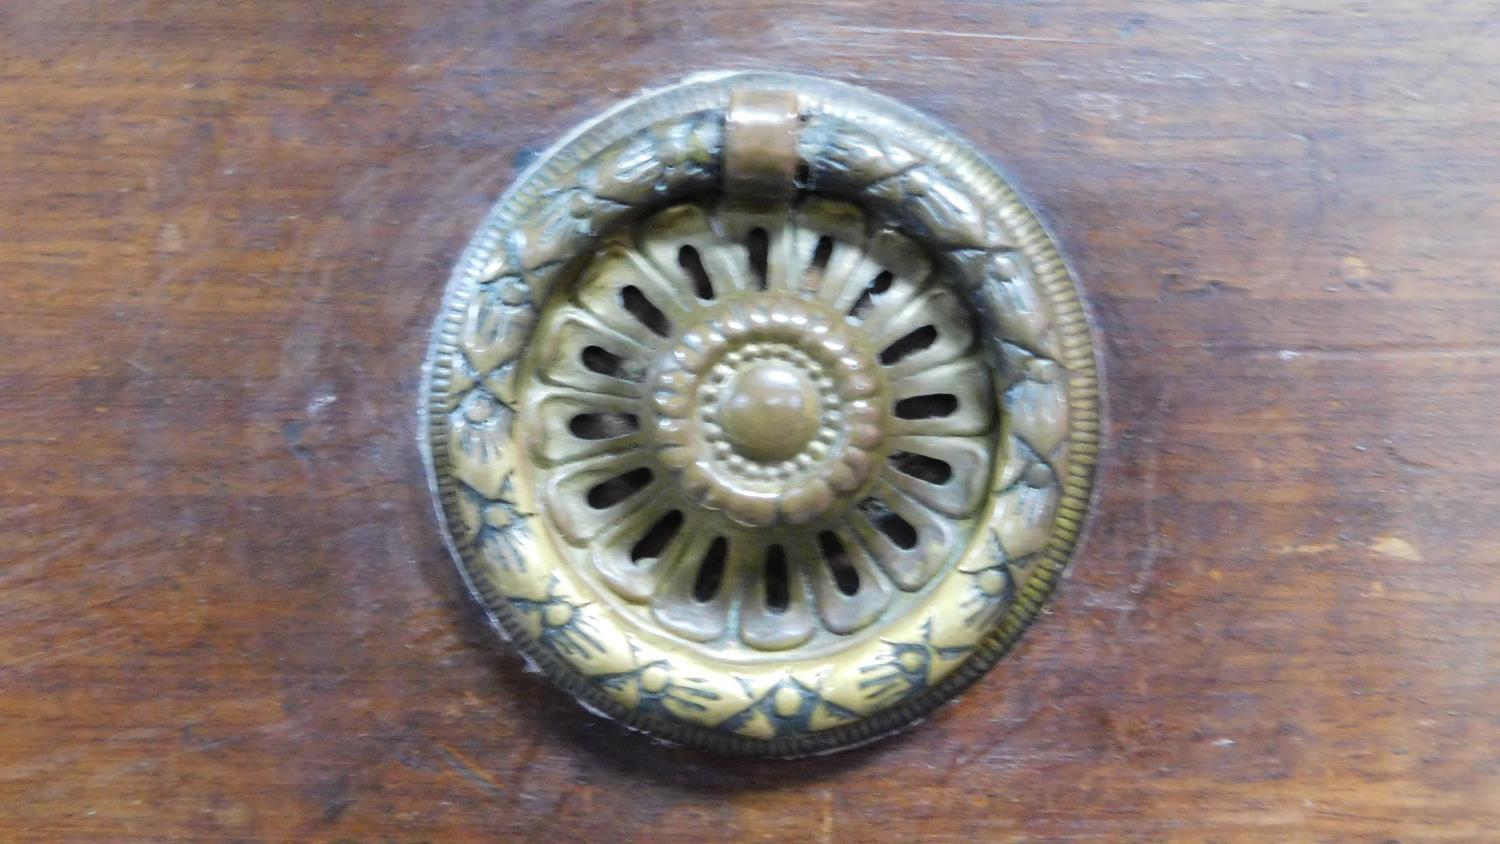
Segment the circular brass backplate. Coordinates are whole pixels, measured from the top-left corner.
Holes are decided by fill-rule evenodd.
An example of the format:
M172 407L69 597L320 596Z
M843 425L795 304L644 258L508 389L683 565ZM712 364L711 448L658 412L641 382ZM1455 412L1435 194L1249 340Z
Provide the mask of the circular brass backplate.
M1095 357L1076 285L1039 222L990 164L932 122L882 97L846 85L784 73L705 76L636 98L578 129L531 166L500 201L462 258L445 294L423 383L424 453L454 554L474 594L530 661L591 708L661 738L730 752L794 756L854 745L904 726L972 681L1001 656L1036 614L1070 555L1086 511L1099 432Z

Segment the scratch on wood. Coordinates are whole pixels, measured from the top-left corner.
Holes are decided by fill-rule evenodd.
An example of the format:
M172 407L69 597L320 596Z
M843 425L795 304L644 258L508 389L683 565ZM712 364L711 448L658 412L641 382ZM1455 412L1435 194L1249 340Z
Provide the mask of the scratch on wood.
M1284 348L1275 351L1259 350L1254 354L1254 358L1263 359L1274 357L1283 361L1292 361L1303 358L1328 361L1397 360L1414 360L1486 359L1500 356L1500 346L1469 346L1465 347L1405 348L1372 348L1368 349L1317 347Z
M1314 555L1336 550L1340 547L1337 543L1309 543L1311 544L1289 545L1282 546L1275 549L1278 554L1282 556L1305 555Z
M1129 589L1130 594L1139 595L1145 591L1153 575L1155 565L1160 554L1157 505L1156 499L1160 470L1161 443L1165 438L1162 428L1171 406L1171 391L1169 386L1164 388L1154 407L1153 416L1153 430L1149 442L1150 450L1145 470L1143 498L1143 519L1146 532L1146 540L1144 558L1140 568Z
M1003 41L1085 45L1103 45L1109 43L1091 40L1018 35L1005 33L984 33L892 27L871 27L839 26L842 30L864 34L885 35L918 35Z
M26 654L8 659L0 664L0 674L11 671L36 663L45 665L55 664L64 657L74 657L97 651L111 643L105 638L105 631L101 629L74 638L64 647L48 647Z
M492 795L503 794L505 790L502 784L495 779L477 763L456 749L444 744L438 745L447 758L451 766L466 780L480 787L480 789Z

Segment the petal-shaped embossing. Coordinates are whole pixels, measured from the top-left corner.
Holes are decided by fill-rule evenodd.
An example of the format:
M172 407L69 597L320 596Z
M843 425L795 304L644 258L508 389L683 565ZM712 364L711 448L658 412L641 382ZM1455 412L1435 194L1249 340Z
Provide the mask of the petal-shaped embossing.
M663 498L649 502L647 506L629 514L603 532L590 546L590 557L595 567L615 591L634 602L647 602L656 593L659 582L676 557L689 541L693 528L685 524L681 511L675 509L672 500Z
M956 362L922 371L895 382L892 386L894 415L890 428L897 434L973 436L984 433L990 429L994 419L994 397L988 368L977 358L967 358Z
M805 533L798 534L788 547L788 555L809 576L817 603L819 615L827 629L840 634L852 632L871 623L890 603L894 595L889 579L855 536L852 525L846 517L836 529L822 532L816 536Z
M487 499L499 499L515 467L515 455L511 443L514 412L481 389L471 392L449 416L449 459L454 476Z
M748 561L747 574L742 580L740 603L740 636L745 643L760 650L783 650L797 646L808 640L816 630L808 588L802 566L794 566L781 545L770 545L765 548L766 556L760 572L755 571L753 558Z
M1022 472L1040 458L1023 442L1013 436L1002 438L1001 453L997 458L1002 462L996 473L993 488L997 490L1008 488L1020 478Z
M817 287L834 248L831 240L826 241L814 230L793 224L786 229L786 238L778 243L779 251L772 255L780 266L779 271L770 274L768 289L800 292L810 292Z
M920 159L904 147L868 132L852 128L842 121L836 123L814 120L809 122L799 137L799 153L809 166L809 187L815 190L855 190L905 171L916 165Z
M959 533L955 523L934 513L882 479L869 497L860 506L863 518L856 517L851 520L857 534L884 570L901 589L909 591L919 588L932 578L957 549Z
M890 379L897 380L935 366L950 362L971 351L974 338L973 324L956 294L946 287L934 287L921 295L903 310L881 325L875 338Z
M528 273L550 265L561 265L578 252L582 241L592 236L587 217L592 198L585 191L574 189L560 191L541 204L535 212L518 226L514 235L524 268Z
M639 399L577 391L569 388L548 387L534 391L536 395L528 396L528 411L521 416L531 450L536 459L546 465L579 460L600 454L642 448L648 441L641 429Z
M870 255L886 270L870 280L865 290L859 293L849 313L861 322L869 335L878 336L887 322L902 312L928 285L932 279L932 266L921 253L902 252L905 239L888 228L876 233L870 242Z
M936 177L930 167L915 168L903 176L906 195L906 208L919 232L924 231L931 239L954 249L978 249L986 247L988 238L985 214L980 213L978 203L956 183Z
M997 495L992 520L996 538L1009 560L1016 561L1045 549L1056 512L1060 491L1055 478L1044 464L1034 462L1023 474L1022 480Z
M556 385L573 387L580 390L629 397L640 395L645 370L649 364L649 349L607 327L596 317L578 308L565 307L547 327L539 370L542 379Z
M1042 456L1052 456L1066 436L1068 408L1065 373L1059 363L1043 358L1034 358L1026 364L1023 379L1011 387L1003 396L1003 404L1012 422L1012 432Z
M461 487L456 490L455 499L455 509L458 514L461 530L460 535L463 541L472 541L478 534L482 526L481 520L485 501L471 489L465 487Z
M1048 307L1019 255L1003 252L989 256L986 265L986 277L983 291L985 304L995 320L1002 339L1035 352L1050 351L1051 342L1049 336L1051 321Z
M584 178L595 195L616 202L635 205L648 201L655 195L659 181L667 169L657 153L659 145L655 138L646 133L616 143L599 155L593 168Z
M784 213L778 213L763 205L738 202L725 202L716 209L717 230L727 242L746 245L747 279L752 289L781 290L790 289L791 281L801 268L795 266L797 258L804 251L796 243L796 228Z
M778 501L778 510L782 518L789 523L794 524L806 523L829 509L833 504L836 498L834 491L828 482L822 479L814 479L783 494Z
M676 327L690 322L698 309L698 303L682 284L681 273L668 277L623 244L616 241L606 246L586 270L580 282L576 296L578 302L612 328L644 345L654 347Z
M749 554L755 545L742 539L719 536L710 531L702 531L695 534L671 563L652 604L654 615L663 626L689 639L706 641L722 637L726 631L728 615L737 593L731 584L738 583L750 561Z
M505 571L524 571L526 567L525 556L517 544L513 525L501 525L487 524L479 537L479 550L491 567ZM491 516L501 510L501 505L496 505L486 510L487 522L491 521Z
M477 288L468 304L459 338L459 345L470 364L482 377L497 367L518 358L535 323L536 315L525 283L516 277L508 277Z
M695 291L700 299L709 300L722 297L731 292L749 290L759 286L751 276L748 248L742 243L725 243L714 230L713 222L706 209L693 205L680 205L666 209L645 222L637 242L640 252L664 275L670 278L688 278L684 288Z
M813 197L804 203L795 218L801 252L794 264L801 264L801 282L795 287L809 292L836 311L846 314L871 281L883 269L869 255L866 247L870 236L868 219L864 212L852 205Z
M930 507L954 518L967 517L975 511L983 497L989 483L993 442L987 438L970 438L923 436L903 436L893 438L890 462L883 474L885 480Z
M620 454L605 455L569 465L548 480L543 487L543 493L552 519L562 534L573 544L584 545L606 526L613 524L646 505L658 495L667 481L658 472L652 471L649 456L642 452L625 452Z
M590 264L574 295L579 304L614 332L629 338L643 348L652 348L672 331L673 321L663 309L655 303L663 297L646 295L642 290L648 283L627 255L617 252L618 247L606 249L600 259Z

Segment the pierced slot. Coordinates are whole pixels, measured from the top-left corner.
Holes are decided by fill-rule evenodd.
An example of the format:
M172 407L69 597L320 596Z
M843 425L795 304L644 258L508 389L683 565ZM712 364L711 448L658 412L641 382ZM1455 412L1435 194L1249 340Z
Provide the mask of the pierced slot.
M625 359L597 345L591 345L584 348L580 354L581 363L590 371L606 376L624 380L636 380L625 366Z
M678 532L683 524L683 513L674 509L662 516L632 547L630 555L632 562L638 563L643 560L659 557Z
M697 249L690 245L685 245L680 248L678 255L679 266L689 275L693 282L696 295L702 300L711 300L715 298L715 291L711 280L702 262L701 257Z
M569 430L576 437L586 440L605 440L627 435L638 430L638 419L635 414L612 412L577 414L569 421Z
M768 286L769 244L768 233L764 228L756 227L750 231L747 241L747 247L750 265L758 289L765 290Z
M932 325L925 325L910 332L887 347L880 353L879 358L883 365L890 366L914 354L930 347L936 340L938 336L937 329Z
M889 458L892 465L896 470L919 480L938 485L946 484L954 475L951 465L945 461L925 455L909 452L896 451Z
M958 398L950 393L922 395L903 399L895 404L894 413L899 418L907 420L917 420L946 417L954 413L958 406Z
M874 527L882 533L901 549L910 550L916 547L918 540L918 534L916 528L902 516L892 510L882 501L872 498L864 501L860 506Z
M804 288L814 290L818 288L825 273L834 245L833 239L828 236L823 236L818 240L804 278Z
M661 337L666 337L670 335L672 328L671 320L658 308L636 286L628 285L619 290L621 307L633 316L649 330Z
M585 498L590 507L600 510L607 509L624 501L637 493L652 481L653 475L649 469L641 467L597 484L589 490Z
M833 576L837 589L846 596L854 596L860 590L860 576L853 564L846 548L837 535L830 531L823 531L818 538L819 547L825 563Z
M874 297L882 294L889 290L893 282L893 274L888 271L883 271L874 278L856 300L850 309L849 314L852 318L861 321L866 318L874 303Z
M779 543L768 547L765 565L765 577L766 603L768 610L774 613L784 612L790 604L790 577L783 547Z
M723 537L718 537L714 541L703 558L693 586L693 598L700 603L709 602L718 592L722 583L727 555L727 540Z

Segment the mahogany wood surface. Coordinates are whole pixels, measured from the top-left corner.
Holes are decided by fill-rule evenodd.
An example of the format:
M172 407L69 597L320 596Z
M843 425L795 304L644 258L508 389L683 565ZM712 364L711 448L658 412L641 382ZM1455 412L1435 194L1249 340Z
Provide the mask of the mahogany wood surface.
M1494 2L762 2L7 2L0 6L0 840L780 840L784 841L989 840L1377 841L1500 840L1500 28ZM709 68L784 68L861 83L934 115L997 160L1045 214L1089 295L1100 334L1111 425L1090 530L1050 610L1009 658L958 701L906 734L851 753L794 762L739 761L658 746L581 711L495 640L472 607L440 542L417 451L417 379L439 293L462 246L521 164L575 123L634 92Z

